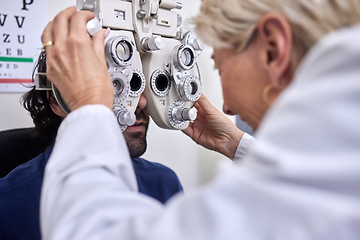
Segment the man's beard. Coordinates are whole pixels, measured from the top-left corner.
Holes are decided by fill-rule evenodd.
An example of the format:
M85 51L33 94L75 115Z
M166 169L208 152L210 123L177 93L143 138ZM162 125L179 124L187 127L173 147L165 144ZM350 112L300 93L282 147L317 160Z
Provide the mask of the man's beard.
M127 132L126 129L123 133L124 136L129 150L130 156L131 158L135 158L139 157L144 154L147 148L147 141L146 139L149 121L149 114L146 108L144 108L140 110L137 109L135 113L136 115L136 119L144 121L145 130L144 131L134 132Z
M142 132L136 132L134 133L124 134L127 145L129 150L130 156L131 158L135 158L139 157L144 154L147 148L146 133Z

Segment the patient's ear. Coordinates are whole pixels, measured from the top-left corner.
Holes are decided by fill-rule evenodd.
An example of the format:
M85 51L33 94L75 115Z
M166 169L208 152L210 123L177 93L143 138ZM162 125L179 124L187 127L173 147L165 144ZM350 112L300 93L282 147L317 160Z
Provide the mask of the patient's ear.
M49 103L49 104L53 112L60 117L66 117L66 115L67 115L59 105L56 100L53 96L49 96L49 95L48 93Z
M64 118L67 115L63 110L56 102L56 100L54 104L54 102L53 100L50 104L50 106L53 112L57 115Z

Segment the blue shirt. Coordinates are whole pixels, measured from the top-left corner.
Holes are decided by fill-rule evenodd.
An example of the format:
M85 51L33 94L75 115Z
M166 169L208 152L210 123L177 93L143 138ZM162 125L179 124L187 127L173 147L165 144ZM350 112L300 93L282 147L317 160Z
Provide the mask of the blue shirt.
M35 158L26 163L20 165L3 178L0 178L0 240L10 239L12 240L21 239L41 239L39 216L39 212L40 196L45 166L50 156L54 145L52 143L45 151ZM136 176L138 183L139 191L164 203L172 196L176 193L182 191L181 183L175 173L167 167L158 163L153 163L141 158L136 158L132 160Z

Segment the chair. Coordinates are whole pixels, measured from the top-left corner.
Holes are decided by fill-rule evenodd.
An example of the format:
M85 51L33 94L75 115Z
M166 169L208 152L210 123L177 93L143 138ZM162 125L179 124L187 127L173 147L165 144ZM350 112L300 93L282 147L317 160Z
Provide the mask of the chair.
M45 151L46 147L39 142L31 136L32 130L34 128L18 128L20 129L15 129L0 131L0 178L5 177L8 173L19 165L28 161Z

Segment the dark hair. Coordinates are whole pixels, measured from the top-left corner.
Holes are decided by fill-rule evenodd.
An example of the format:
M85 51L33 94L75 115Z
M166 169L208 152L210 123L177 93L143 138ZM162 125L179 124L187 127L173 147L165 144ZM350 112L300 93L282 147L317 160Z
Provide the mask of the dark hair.
M50 103L55 100L51 90L36 90L34 85L31 90L22 96L22 102L24 107L30 114L32 118L35 125L33 135L40 143L46 146L50 144L54 140L57 133L57 130L62 120L62 118L55 114L51 108ZM33 82L35 82L35 77L36 73L46 73L46 56L45 52L41 52L39 56L38 60L34 68L32 76ZM36 77L44 78L40 80L45 80L46 76L39 75Z

